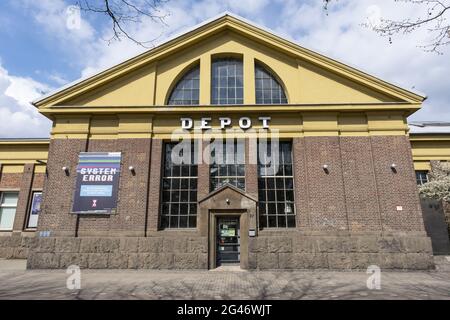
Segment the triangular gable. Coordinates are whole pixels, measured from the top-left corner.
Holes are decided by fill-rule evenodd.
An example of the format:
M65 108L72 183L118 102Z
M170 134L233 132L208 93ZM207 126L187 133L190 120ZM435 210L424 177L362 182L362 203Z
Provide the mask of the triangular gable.
M219 188L209 193L209 194L199 201L199 205L200 204L222 193L223 191L228 189L234 192L239 194L241 196L249 199L255 202L258 202L257 199L249 195L240 189L228 183L225 184Z
M246 20L233 14L225 13L197 26L181 35L177 36L150 50L113 67L85 79L81 79L36 100L33 104L40 108L57 105L84 94L88 94L97 89L143 67L151 67L152 62L162 59L193 45L221 31L228 29L259 42L267 46L303 61L308 64L368 88L385 95L394 97L396 101L415 103L421 103L426 97L421 94L413 92L387 82L313 51L302 47Z

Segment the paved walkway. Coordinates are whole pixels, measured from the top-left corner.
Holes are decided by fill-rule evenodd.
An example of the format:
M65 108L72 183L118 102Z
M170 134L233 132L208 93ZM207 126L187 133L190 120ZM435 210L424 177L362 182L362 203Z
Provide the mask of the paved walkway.
M296 271L292 272L194 271L112 270L81 270L81 290L70 290L65 286L69 275L63 270L51 270L25 271L23 262L0 261L0 299L232 299L402 299L450 299L450 271L410 272L381 272L381 290L369 290L366 285L369 275L364 272Z

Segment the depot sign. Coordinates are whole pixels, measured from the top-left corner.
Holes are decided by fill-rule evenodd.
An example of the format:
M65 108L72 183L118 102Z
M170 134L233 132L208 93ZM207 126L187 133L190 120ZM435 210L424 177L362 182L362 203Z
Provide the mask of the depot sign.
M192 118L180 118L181 124L181 128L186 130L193 129L199 129L203 130L212 129L211 124L212 119L209 117L201 118L194 128L194 122ZM252 120L248 117L241 117L238 122L241 129L248 129L252 127ZM219 117L220 127L222 129L224 129L232 127L232 119L228 117ZM269 129L269 122L271 119L271 117L258 117L258 121L261 122L263 129Z

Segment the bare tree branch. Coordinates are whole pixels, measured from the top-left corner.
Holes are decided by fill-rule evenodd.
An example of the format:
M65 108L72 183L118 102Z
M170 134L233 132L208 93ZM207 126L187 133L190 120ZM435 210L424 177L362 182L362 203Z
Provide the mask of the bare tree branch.
M392 44L392 36L399 34L410 34L424 27L431 37L430 42L419 46L428 52L434 52L442 55L441 48L450 44L450 22L448 19L450 15L450 0L393 0L396 2L402 2L412 6L416 6L414 12L419 13L417 18L406 17L405 19L395 20L382 18L375 24L368 22L363 23L362 26L369 28L384 37L388 37ZM323 0L325 11L333 0Z
M80 10L92 14L103 15L110 21L113 34L111 38L107 40L109 44L113 41L120 41L125 38L143 47L149 47L157 39L142 40L136 39L129 30L129 27L133 24L137 24L142 23L144 18L149 18L151 21L165 25L165 19L168 15L161 12L161 7L163 3L168 2L168 0L77 0L75 5L79 6Z
M410 34L421 28L427 28L427 30L432 37L429 43L419 46L426 51L442 54L440 47L450 44L450 23L447 19L450 7L450 2L443 0L396 0L399 1L421 6L417 8L425 11L419 18L407 18L400 20L380 19L379 25L370 25L366 23L365 26L370 28L377 33L383 36L391 37L396 34Z

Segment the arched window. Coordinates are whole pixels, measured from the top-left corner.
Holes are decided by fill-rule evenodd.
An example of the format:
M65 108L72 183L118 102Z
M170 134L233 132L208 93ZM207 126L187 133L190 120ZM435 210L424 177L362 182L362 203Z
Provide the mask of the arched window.
M186 72L182 78L178 82L173 89L171 93L168 101L168 105L199 105L199 64L194 67Z
M255 78L256 100L256 104L287 104L287 99L285 93L282 87L272 72L267 69L261 65L256 63L255 66Z
M232 104L243 104L243 69L242 60L231 58L221 58L219 59L215 59L212 64L212 76L211 99L211 104L223 104L227 105Z

